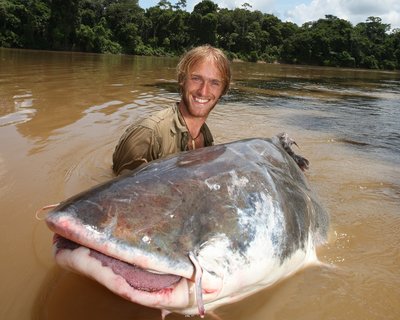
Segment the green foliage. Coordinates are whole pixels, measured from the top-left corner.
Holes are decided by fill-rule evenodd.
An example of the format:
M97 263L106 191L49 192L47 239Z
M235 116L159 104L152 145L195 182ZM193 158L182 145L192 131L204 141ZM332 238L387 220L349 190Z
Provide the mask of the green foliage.
M120 44L111 40L112 36L112 32L107 26L105 18L101 18L99 23L92 27L84 24L80 25L76 32L75 50L87 52L105 53L118 54L122 52L122 48Z
M6 1L8 0L0 0L0 46L6 47L37 48L46 48L47 40L48 25L50 17L50 9L46 1L22 0Z
M48 31L49 31L49 37L52 49L59 50L72 50L76 37L76 31L79 26L79 0L71 0L67 1L61 0L51 0L49 5L51 14L50 15Z
M188 46L189 40L188 25L189 13L180 9L178 5L174 7L164 2L159 2L157 6L149 8L145 14L145 24L146 22L145 32L142 32L142 39L145 44L153 49L154 55L175 54L179 54Z
M139 7L137 0L0 0L0 46L5 47L80 51L101 53L150 55L165 56L179 55L190 47L207 43L222 48L230 59L239 59L249 61L279 62L331 66L395 70L400 68L400 33L399 29L390 31L390 25L384 24L380 17L368 17L365 21L354 26L348 21L329 15L316 21L310 21L301 26L288 22L283 22L273 15L251 10L251 5L247 3L233 10L221 8L211 0L203 0L196 5L191 13L185 11L187 0L179 0L173 4L167 0L160 0L158 4L145 10Z
M196 5L193 10L190 16L189 20L190 30L190 34L192 41L192 45L199 45L207 43L211 45L216 45L218 17L217 16L218 9L218 5L209 0L203 0Z

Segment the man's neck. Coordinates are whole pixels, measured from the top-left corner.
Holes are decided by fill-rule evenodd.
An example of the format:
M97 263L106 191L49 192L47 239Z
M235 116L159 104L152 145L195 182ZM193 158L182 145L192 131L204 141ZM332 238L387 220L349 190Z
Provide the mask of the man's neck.
M183 118L189 132L192 137L196 137L199 135L201 127L202 127L206 120L206 117L195 117L190 114L187 109L186 105L182 101L178 103L178 108Z

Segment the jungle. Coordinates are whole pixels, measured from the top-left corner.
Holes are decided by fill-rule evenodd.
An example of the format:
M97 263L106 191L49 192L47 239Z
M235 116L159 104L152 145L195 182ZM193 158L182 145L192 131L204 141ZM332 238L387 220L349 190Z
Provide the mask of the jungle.
M247 2L239 8L231 9L221 8L211 0L204 0L198 3L190 13L186 9L186 0L180 0L174 4L166 0L160 0L157 5L144 9L140 7L137 0L0 0L0 47L48 50L119 54L163 56L177 56L193 46L207 43L225 50L230 59L257 62L299 64L338 67L396 70L400 69L400 29L393 29L379 17L369 16L365 21L356 25L332 15L326 15L315 21L311 21L299 26L291 22L282 21L274 15L253 10Z

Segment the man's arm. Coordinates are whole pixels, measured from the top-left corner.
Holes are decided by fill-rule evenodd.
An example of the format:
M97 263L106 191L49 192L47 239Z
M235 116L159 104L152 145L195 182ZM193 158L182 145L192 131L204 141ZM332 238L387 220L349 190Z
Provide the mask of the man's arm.
M113 154L113 172L118 175L127 170L132 170L147 162L157 159L157 156L159 148L158 144L155 138L153 130L147 127L144 127L140 125L136 125L129 127L120 139Z

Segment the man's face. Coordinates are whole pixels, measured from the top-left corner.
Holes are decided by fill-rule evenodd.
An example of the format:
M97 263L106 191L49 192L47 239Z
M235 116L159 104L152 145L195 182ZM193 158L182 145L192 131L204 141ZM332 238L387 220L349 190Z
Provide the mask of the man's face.
M189 72L182 87L182 100L189 114L194 117L207 117L218 101L224 89L224 85L221 74L213 62L209 61L203 61L193 66Z

